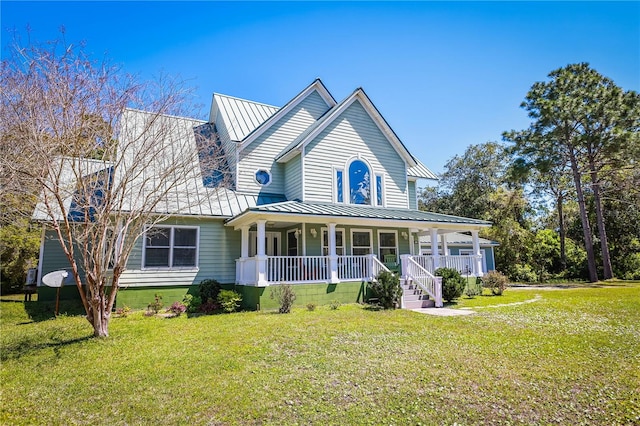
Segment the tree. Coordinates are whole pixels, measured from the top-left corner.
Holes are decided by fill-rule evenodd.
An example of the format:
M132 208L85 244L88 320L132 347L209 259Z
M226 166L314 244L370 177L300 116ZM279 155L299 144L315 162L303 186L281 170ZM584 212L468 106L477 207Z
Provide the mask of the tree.
M48 44L23 46L17 41L2 64L0 79L1 100L0 115L0 134L2 141L1 178L5 195L16 197L34 197L34 187L24 181L36 185L39 200L34 215L54 231L67 258L87 316L96 336L107 336L109 319L128 258L137 241L147 228L189 208L189 202L178 203L172 196L178 191L191 191L197 203L209 193L196 193L195 178L202 175L201 170L217 170L212 164L222 164L223 154L212 132L200 132L197 150L189 134L200 122L175 117L191 115L188 92L180 82L165 78L152 82L140 82L108 63L94 61L85 54L82 45L66 44L63 39Z
M550 162L556 165L568 164L570 169L577 200L579 206L589 270L589 279L594 282L598 280L591 227L588 215L585 190L589 189L593 195L597 229L599 233L605 278L612 278L612 272L601 195L601 187L603 183L603 171L609 168L624 166L626 159L625 151L637 149L640 99L635 91L624 92L609 79L601 75L584 63L570 65L553 71L549 74L550 82L535 82L522 104L534 121L526 131L505 133L505 139L515 142L517 150L531 159L533 164L540 165ZM589 185L585 185L585 176L589 177Z

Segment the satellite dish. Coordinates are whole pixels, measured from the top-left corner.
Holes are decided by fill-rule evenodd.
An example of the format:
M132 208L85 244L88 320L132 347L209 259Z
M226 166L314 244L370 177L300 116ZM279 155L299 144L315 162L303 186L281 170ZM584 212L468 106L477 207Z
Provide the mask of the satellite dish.
M54 271L47 274L42 277L42 281L45 285L49 287L58 288L62 287L62 285L65 279L69 274L66 270L57 270L59 271Z

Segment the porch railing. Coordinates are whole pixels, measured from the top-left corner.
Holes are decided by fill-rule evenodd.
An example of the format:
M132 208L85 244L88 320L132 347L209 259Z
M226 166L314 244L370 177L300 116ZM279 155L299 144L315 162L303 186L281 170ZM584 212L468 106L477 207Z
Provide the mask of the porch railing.
M329 257L321 256L269 256L267 259L267 281L272 282L302 282L325 281L330 278L329 261Z
M445 267L455 269L462 275L474 275L478 276L483 274L483 271L478 271L477 268L478 260L482 258L482 256L469 255L458 255L436 256L422 255L424 256L413 256L414 261L424 269L433 274L436 268Z
M263 273L264 285L282 283L326 282L331 281L331 264L329 256L265 256L262 261L264 266ZM369 255L345 256L337 256L337 277L339 281L349 281L370 280L384 270L388 270L385 265L378 260L374 254ZM257 284L261 276L261 263L256 256L249 258L241 258L236 260L236 283L241 284Z
M420 264L415 257L408 255L404 255L402 258L402 264L403 276L405 280L415 283L433 299L436 307L443 307L442 290L442 281L441 277L436 277Z

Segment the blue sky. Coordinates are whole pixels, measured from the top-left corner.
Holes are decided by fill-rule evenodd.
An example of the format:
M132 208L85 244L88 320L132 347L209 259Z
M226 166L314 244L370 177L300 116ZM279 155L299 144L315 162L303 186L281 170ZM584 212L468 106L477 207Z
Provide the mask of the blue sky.
M54 2L14 2L0 1L3 53L13 28L24 36L27 25L31 27L31 39L41 41L57 38L61 24L65 26L67 42L86 41L88 51L100 58L105 55L128 71L148 79L163 72L181 76L196 89L202 112L198 118L206 119L212 93L216 92L281 106L319 76L338 101L362 86L406 146L431 169L441 173L447 161L470 145L500 139L502 131L527 127L529 120L519 106L533 82L546 79L548 72L571 63L586 62L627 90L640 90L640 2L392 2L303 2Z

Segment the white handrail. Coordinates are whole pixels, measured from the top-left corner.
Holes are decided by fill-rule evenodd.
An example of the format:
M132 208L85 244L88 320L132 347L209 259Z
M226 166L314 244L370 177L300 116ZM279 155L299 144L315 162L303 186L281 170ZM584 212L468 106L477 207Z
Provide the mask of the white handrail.
M433 275L418 263L410 256L403 256L403 273L405 280L409 280L414 282L431 297L434 299L436 307L443 307L442 294L442 279Z

